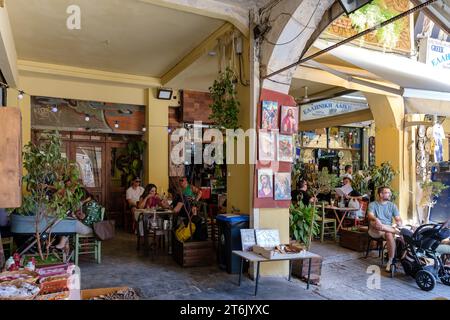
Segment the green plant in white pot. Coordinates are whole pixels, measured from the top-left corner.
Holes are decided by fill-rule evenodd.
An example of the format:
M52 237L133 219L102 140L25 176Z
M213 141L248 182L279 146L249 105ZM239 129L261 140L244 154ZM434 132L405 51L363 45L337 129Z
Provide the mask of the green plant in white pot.
M432 181L428 180L428 181L421 183L420 185L422 189L422 197L420 201L420 205L426 210L427 214L424 223L429 223L429 220L431 209L437 202L436 198L440 196L443 191L450 187L439 181Z

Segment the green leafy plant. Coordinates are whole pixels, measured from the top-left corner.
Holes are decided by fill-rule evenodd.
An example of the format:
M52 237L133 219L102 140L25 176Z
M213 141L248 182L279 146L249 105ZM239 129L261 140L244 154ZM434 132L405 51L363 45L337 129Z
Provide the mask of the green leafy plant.
M291 204L290 209L290 233L293 238L298 241L305 244L309 248L311 239L309 235L316 236L319 234L319 225L316 220L317 212L315 206L310 206L312 205L305 206L301 200L299 202Z
M370 171L367 169L363 169L356 172L357 173L353 175L353 178L352 187L358 192L362 195L366 195L364 194L370 195L370 189L369 185L371 180Z
M396 12L390 10L382 0L374 0L374 1L366 5L349 15L353 27L359 32L363 31L381 23L395 16ZM404 23L402 20L398 20L381 28L376 31L376 35L379 41L383 43L384 47L393 48L397 45L404 27Z
M122 172L122 186L129 186L134 177L141 177L143 169L143 162L142 158L145 150L146 145L146 141L130 141L126 147L127 153L118 157L116 161L117 168Z
M61 138L58 132L46 132L39 140L36 144L30 142L24 147L23 156L23 165L26 171L22 179L27 191L23 198L23 205L19 208L9 211L16 214L25 215L30 215L35 217L35 236L37 241L38 251L41 260L48 259L50 246L54 239L51 233L52 227L47 231L48 235L44 241L46 249L45 256L42 249L41 229L40 228L42 221L49 221L54 226L58 222L66 217L68 212L78 210L81 205L81 199L83 195L82 186L80 182L80 173L78 168L75 163L70 163L67 158L62 157L61 150Z
M317 198L319 194L326 194L331 192L337 186L340 181L339 177L334 174L330 174L328 171L328 168L324 167L322 171L317 174L312 175L312 180L308 181L309 187L312 193L314 198L318 199ZM308 251L313 235L312 230L310 230L309 237L308 246L307 244ZM316 200L313 204L314 211L316 212L316 208L317 202L316 204ZM311 219L315 219L313 215ZM314 223L311 221L311 225Z
M210 106L212 113L209 118L209 119L214 121L219 128L234 129L239 128L238 121L239 108L240 104L236 97L236 88L237 78L233 71L228 67L224 72L220 72L218 78L214 82L214 83L209 89L213 102Z
M390 162L385 162L378 166L373 166L370 171L370 176L373 183L375 192L379 187L384 186L391 188L392 192L392 200L396 199L398 195L397 191L392 189L392 183L395 178L399 173L399 171L393 168Z

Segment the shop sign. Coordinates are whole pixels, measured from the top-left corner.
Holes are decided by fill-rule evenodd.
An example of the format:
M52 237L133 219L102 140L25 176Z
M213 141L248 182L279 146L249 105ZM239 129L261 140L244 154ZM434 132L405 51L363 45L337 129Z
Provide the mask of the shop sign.
M423 39L420 50L420 61L427 64L431 65L432 67L445 69L450 71L450 42L441 41L436 39L428 38Z
M369 108L367 103L363 103L351 102L339 100L328 100L304 105L301 106L301 121L311 120L320 118L333 116L346 113L367 109Z

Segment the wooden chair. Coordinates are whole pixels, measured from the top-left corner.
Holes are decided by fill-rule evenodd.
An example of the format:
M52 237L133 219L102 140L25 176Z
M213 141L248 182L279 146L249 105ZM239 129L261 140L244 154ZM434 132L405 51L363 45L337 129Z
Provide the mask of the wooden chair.
M99 265L101 262L101 241L97 239L94 233L86 235L82 235L77 233L75 237L75 247L74 262L78 267L79 259L80 255L90 254L94 254L94 258ZM101 220L104 220L105 208L102 208L101 215Z
M378 238L375 238L369 235L371 234L367 233L368 238L368 242L366 252L365 258L367 258L369 254L369 252L373 250L377 250L379 255L379 257L381 260L381 266L383 266L384 262L384 254L385 246L384 241L385 241L382 237ZM371 246L373 242L376 242L376 247L373 249Z
M7 257L12 256L14 252L14 242L13 237L7 237L5 238L1 238L3 249L6 258Z
M332 235L334 240L336 240L336 220L333 218L326 218L325 213L325 203L323 203L321 207L321 209L322 213L320 217L315 220L319 223L320 228L320 232L321 242L325 241L324 240L324 236L327 235Z

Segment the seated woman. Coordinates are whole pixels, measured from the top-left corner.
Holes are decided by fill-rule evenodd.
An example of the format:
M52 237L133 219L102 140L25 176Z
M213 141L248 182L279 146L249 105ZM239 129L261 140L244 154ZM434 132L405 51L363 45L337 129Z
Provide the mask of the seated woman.
M76 233L83 235L88 235L93 233L93 225L98 222L102 220L102 206L95 200L93 195L89 193L90 192L83 187L83 192L84 194L81 203L80 209L73 213L72 216L77 219L76 223L75 228ZM68 236L62 236L60 242L55 248L62 249L65 247L68 242Z
M158 207L168 208L169 206L166 200L165 199L161 199L157 193L157 189L156 185L152 184L148 184L145 189L143 194L140 199L138 205L139 209L151 208Z

